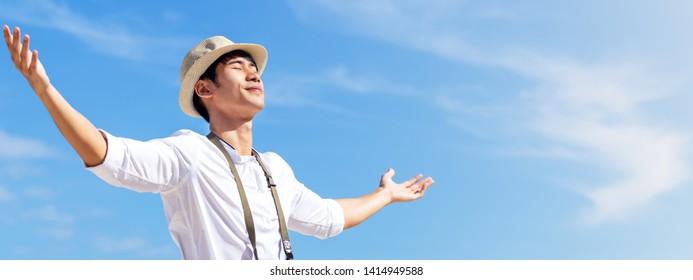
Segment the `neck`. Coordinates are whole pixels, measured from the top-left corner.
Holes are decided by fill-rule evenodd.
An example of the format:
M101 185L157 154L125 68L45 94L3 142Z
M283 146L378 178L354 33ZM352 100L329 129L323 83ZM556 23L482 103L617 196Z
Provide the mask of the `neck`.
M246 121L232 121L216 122L212 119L210 122L210 131L218 137L233 147L237 151L239 155L252 155L252 120Z

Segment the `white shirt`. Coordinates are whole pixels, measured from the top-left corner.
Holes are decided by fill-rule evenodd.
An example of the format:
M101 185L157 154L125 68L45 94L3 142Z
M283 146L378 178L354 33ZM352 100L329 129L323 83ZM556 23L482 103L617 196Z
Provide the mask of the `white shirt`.
M105 160L101 165L87 168L103 180L115 186L123 187L140 192L153 192L161 195L172 238L179 248L184 259L253 259L252 246L247 232L238 190L227 162L220 150L205 137L189 130L179 130L170 137L144 142L113 136L105 132L108 143L108 150ZM283 211L289 229L304 234L324 238L337 235L343 230L344 222L343 210L335 200L323 199L297 181L289 165L276 153L260 153L261 159L272 175L278 191ZM286 259L282 246L276 208L263 171L253 156L240 156L235 150L227 147L241 178L249 203L255 226L258 255L260 259Z

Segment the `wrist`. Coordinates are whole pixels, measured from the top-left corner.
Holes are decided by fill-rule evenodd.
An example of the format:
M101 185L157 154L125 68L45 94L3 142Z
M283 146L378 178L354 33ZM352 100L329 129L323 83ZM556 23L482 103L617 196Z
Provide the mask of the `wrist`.
M45 97L49 96L51 91L56 91L50 83L45 83L41 82L43 83L34 84L30 84L32 88L32 89L39 98L39 99L43 100Z
M388 205L394 202L395 202L394 196L392 192L390 190L383 187L380 187L372 194L378 198L378 201L381 201L384 205Z

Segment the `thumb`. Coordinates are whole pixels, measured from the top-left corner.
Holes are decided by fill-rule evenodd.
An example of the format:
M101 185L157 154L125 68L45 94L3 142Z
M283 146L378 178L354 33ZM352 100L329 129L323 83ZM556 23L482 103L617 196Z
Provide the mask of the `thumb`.
M389 168L387 172L385 172L382 176L382 180L391 180L395 174L395 173L394 169L390 168Z

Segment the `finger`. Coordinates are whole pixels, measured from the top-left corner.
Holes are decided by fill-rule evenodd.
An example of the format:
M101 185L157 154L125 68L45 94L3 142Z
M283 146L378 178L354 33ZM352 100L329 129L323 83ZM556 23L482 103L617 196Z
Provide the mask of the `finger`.
M419 192L424 189L433 184L433 179L430 177L424 178L426 179L421 180L415 184L409 189L411 189L416 192Z
M11 44L10 42L12 41L12 36L9 27L6 25L4 25L3 28L3 36L5 40L7 47L9 48Z
M21 65L24 69L28 69L31 62L31 61L28 56L27 57L28 53L29 43L30 39L28 34L24 34L24 40L21 48L20 55L21 60L22 58Z
M423 175L422 174L419 174L401 184L405 185L403 186L410 187L423 177Z
M14 35L12 37L12 45L18 52L20 45L20 36L21 32L19 28L20 27L15 27L14 31Z
M391 168L389 168L387 172L382 175L381 180L391 180L393 177L395 173L395 171Z
M415 196L416 194L419 198L423 197L426 191L434 182L434 180L430 177L423 180L422 179L422 184L420 189L415 192Z
M29 66L29 71L32 73L36 72L38 61L38 51L36 50L35 49L32 53L32 57L31 62Z
M407 189L413 193L417 193L418 192L422 189L424 182L425 181L419 181L415 183L408 186L407 185Z
M15 27L14 31L14 35L12 38L12 45L10 50L12 57L12 59L16 66L18 66L20 61L20 57L19 56L21 44L20 41L20 31L19 27Z
M420 198L424 196L426 191L428 188L428 186L423 186L425 187L420 190L421 191L416 192L416 196L417 194L418 198Z

